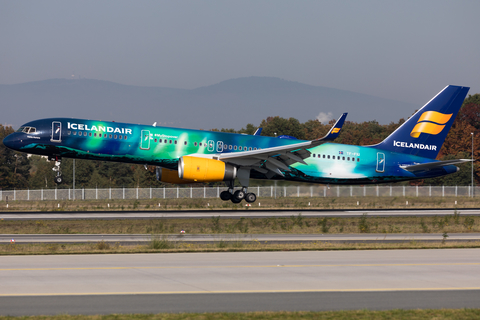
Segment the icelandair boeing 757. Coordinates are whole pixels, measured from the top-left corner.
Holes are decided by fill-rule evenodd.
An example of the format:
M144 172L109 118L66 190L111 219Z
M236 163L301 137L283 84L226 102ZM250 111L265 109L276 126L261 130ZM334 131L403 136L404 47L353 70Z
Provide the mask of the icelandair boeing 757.
M27 123L2 141L9 148L30 154L45 155L56 161L57 183L62 183L60 167L62 158L73 158L125 162L157 166L157 177L160 181L179 184L225 181L228 190L223 191L220 196L222 200L238 203L244 199L248 202L254 202L257 195L248 192L249 179L277 179L328 184L360 184L385 183L442 176L460 170L453 164L471 161L466 159L439 161L435 160L465 98L469 87L447 86L381 143L370 146L357 146L331 143L339 134L347 114L343 114L324 137L312 141L298 140L289 136L271 137L226 133L132 124L78 119L56 118L37 120ZM234 181L236 177L243 188L234 191Z

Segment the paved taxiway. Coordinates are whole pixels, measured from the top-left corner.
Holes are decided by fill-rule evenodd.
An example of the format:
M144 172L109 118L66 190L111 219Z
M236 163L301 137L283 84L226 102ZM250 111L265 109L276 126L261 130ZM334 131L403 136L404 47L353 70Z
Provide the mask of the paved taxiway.
M439 250L343 251L297 252L136 254L132 255L9 256L0 256L0 315L75 313L180 312L278 310L316 310L418 308L480 308L480 249L444 249Z
M288 217L300 214L305 217L359 217L366 213L370 216L387 217L412 216L436 216L453 215L456 211L462 215L480 215L480 209L427 209L383 210L312 210L308 209L302 210L255 210L230 210L226 211L218 210L184 211L144 211L130 212L126 211L94 212L57 212L53 213L37 212L0 212L0 219L9 220L21 220L72 219L124 219L179 218L209 218L219 216L223 218L234 218L238 219L242 217L247 218Z
M389 234L204 234L192 235L188 234L164 235L168 240L173 241L204 243L212 243L220 241L243 241L241 242L256 241L274 243L315 242L315 241L330 242L397 242L420 241L443 241L443 234L439 233L415 234ZM29 243L81 243L105 241L106 242L128 244L145 243L151 241L152 236L144 234L43 234L39 235L25 234L0 234L0 243L9 243L13 238L16 244ZM480 233L450 233L445 241L480 241Z

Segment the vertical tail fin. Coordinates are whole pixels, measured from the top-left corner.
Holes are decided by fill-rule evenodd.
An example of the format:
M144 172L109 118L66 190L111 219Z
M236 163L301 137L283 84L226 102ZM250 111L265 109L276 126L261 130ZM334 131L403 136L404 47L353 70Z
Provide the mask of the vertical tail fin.
M446 87L382 142L372 147L394 152L415 155L428 158L435 159L439 152L463 102L467 94L469 87L454 86L450 85Z

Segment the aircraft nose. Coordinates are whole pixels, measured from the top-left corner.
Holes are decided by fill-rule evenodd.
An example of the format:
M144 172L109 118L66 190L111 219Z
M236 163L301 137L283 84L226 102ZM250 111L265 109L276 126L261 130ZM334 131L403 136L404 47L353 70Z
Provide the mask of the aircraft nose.
M3 139L3 144L7 147L11 149L15 149L15 142L17 139L15 133L12 133Z

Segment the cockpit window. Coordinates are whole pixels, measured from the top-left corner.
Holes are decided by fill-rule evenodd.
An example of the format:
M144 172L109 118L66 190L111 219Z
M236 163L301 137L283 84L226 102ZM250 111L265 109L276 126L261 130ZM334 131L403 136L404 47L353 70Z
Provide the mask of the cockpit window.
M24 126L26 127L21 127L16 131L19 132L30 133L34 133L36 132L36 128L34 127Z

